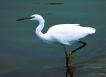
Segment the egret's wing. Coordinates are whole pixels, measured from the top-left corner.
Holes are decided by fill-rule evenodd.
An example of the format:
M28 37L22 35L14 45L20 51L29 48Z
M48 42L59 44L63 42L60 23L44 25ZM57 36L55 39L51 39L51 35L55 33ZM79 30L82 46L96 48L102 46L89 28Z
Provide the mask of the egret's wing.
M69 43L70 41L74 41L84 37L86 34L82 33L84 32L78 27L80 27L79 24L62 24L60 25L56 25L50 28L47 33L49 33L49 34L52 38L53 40L63 43Z
M63 44L67 44L67 45L72 43L73 42L78 40L88 35L88 34L92 34L95 33L95 29L90 27L83 27L78 24L59 24L61 25L56 25L51 27L48 31L47 34L49 34L51 38L54 42L58 42Z

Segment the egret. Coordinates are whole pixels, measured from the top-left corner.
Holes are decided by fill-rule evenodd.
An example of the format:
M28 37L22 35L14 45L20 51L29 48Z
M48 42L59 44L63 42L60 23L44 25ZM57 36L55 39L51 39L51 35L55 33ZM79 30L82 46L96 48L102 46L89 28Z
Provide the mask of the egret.
M83 38L89 34L94 34L96 30L95 28L89 27L84 27L79 25L81 24L63 24L55 25L48 29L49 30L45 33L46 34L42 33L42 29L44 28L45 21L42 16L38 14L33 14L35 15L32 15L29 17L18 19L17 20L17 21L26 20L26 19L31 20L37 20L39 23L38 27L35 29L35 32L38 37L45 42L50 43L58 44L63 46L65 52L66 58L66 67L68 67L68 63L70 63L74 57L72 54L76 51L86 46L87 43L83 42L84 41L79 41L79 39ZM66 46L69 46L73 44L74 43L76 42L81 43L82 45L69 53L67 53L66 48Z

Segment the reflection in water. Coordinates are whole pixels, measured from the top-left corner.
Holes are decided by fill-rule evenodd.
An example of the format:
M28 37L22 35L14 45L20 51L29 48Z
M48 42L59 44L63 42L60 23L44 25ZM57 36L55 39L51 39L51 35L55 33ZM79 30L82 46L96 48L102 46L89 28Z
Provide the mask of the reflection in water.
M45 5L60 5L64 3L62 3L45 3Z
M67 66L69 67L63 66L65 67L56 67L48 70L59 70L63 71L63 69L65 73L65 77L74 77L75 73L75 66ZM62 73L57 72L57 74L61 75L60 74ZM63 74L64 74L64 73L63 72Z
M66 77L68 77L69 74L70 77L74 77L73 74L74 76L75 68L71 66L68 66L66 70Z
M34 4L45 5L62 5L64 3L56 3L52 2L50 3L46 3L40 2L42 3L37 2L37 3Z

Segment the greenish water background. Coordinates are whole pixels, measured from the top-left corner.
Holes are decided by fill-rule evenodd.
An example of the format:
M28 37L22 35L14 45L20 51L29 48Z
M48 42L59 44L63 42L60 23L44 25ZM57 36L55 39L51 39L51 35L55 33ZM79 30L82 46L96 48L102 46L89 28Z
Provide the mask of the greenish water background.
M44 0L20 0L22 1L16 0L3 0L5 1L0 1L0 27L1 25L0 32L0 76L3 77L23 77L21 76L29 77L32 75L31 77L42 77L39 75L51 76L55 76L54 74L58 72L58 71L52 70L52 72L51 72L47 69L51 69L57 67L61 67L65 66L65 55L62 46L51 44L47 44L43 42L38 38L37 37L34 32L36 27L39 23L36 21L27 21L17 22L16 19L24 17L27 17L33 14L39 14L43 16L46 21L45 28L43 29L43 33L45 33L48 29L50 27L56 24L63 24L67 23L76 24L81 24L81 26L88 26L96 28L96 33L92 35L90 35L80 40L87 42L87 46L84 48L74 53L74 54L76 58L73 62L72 65L74 65L79 62L85 61L91 59L95 57L101 56L106 54L106 38L105 40L106 32L106 25L105 27L106 21L105 23L106 15L106 9L105 11L106 6L105 5L106 1L104 0L77 0L64 0L66 1L60 0L56 0L52 1L48 0L42 1ZM68 46L68 50L72 50L79 46L80 44L75 43L73 46L69 47ZM56 76L65 76L64 71L59 71L60 72ZM50 75L48 75L49 71Z

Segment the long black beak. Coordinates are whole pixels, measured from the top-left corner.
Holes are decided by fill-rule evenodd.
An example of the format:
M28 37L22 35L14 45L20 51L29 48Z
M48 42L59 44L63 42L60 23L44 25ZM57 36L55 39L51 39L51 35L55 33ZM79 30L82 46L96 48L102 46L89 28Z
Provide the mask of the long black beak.
M35 17L25 17L27 18L22 18L15 20L17 21L26 20L27 19L31 19Z

